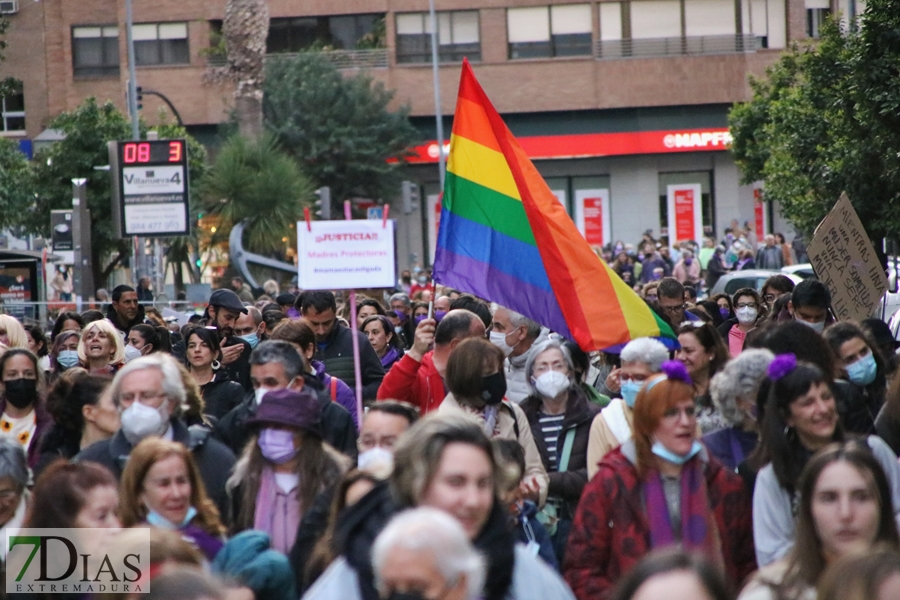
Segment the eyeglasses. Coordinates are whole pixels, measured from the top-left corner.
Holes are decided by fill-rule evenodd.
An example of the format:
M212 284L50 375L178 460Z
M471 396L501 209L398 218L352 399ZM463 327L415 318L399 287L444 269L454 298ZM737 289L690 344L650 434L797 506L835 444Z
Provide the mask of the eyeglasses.
M620 383L625 384L631 382L642 384L646 381L646 377L642 376L636 376L620 375Z
M773 294L767 294L763 296L763 299L767 302L773 302L778 298Z
M661 310L671 314L675 314L675 313L684 311L689 306L686 304L680 304L682 305L666 306L660 306Z
M663 418L667 420L675 420L682 414L689 419L696 417L696 407L692 406L684 408L677 408L675 407L667 409L663 414Z
M744 308L751 308L755 309L758 308L758 304L755 302L751 302L747 303L738 303L735 307L739 309Z
M125 393L120 396L120 401L130 403L137 399L141 404L147 404L156 399L167 396L165 392L141 392L139 393Z

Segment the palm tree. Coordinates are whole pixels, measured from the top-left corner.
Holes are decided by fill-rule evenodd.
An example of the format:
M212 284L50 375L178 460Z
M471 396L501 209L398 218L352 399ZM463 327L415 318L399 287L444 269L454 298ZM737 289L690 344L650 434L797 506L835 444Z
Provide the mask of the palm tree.
M263 130L262 107L264 70L263 63L266 52L266 42L269 26L269 15L266 0L227 0L223 23L223 33L226 49L226 76L237 84L234 94L236 115L240 134L252 140L259 140Z
M251 251L283 260L287 249L296 246L296 235L294 224L303 216L303 207L311 205L315 189L310 181L300 170L295 161L280 149L270 135L263 135L256 141L237 135L229 139L222 147L206 179L204 187L203 213L220 218L214 234L210 236L209 247L227 240L233 226L241 221L245 221L245 247Z

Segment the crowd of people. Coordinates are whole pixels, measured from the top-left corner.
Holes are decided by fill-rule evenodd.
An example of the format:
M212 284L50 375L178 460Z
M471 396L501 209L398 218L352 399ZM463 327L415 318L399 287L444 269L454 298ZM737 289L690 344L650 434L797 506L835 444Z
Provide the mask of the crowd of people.
M662 276L643 298L677 335L677 350L654 338L635 338L617 352L583 352L577 345L508 308L436 284L422 271L383 295L359 296L355 315L341 295L325 291L247 293L239 283L213 292L205 309L182 325L168 322L129 285L113 289L107 311L61 312L49 330L0 314L0 524L5 532L25 527L109 528L114 544L130 544L134 528L150 528L154 595L180 589L178 598L499 600L506 599L773 599L890 598L900 587L900 380L895 342L883 321L833 322L828 289L815 279L796 284L776 274L758 291L750 288L698 302L678 277Z
M798 233L789 244L782 233L767 234L758 240L751 223L745 222L741 227L736 220L725 231L721 240L706 236L700 241L685 241L672 247L654 238L652 230L647 230L638 244L626 243L619 240L602 248L601 256L620 277L642 295L653 289L653 284L665 277L673 277L692 290L711 290L722 276L728 272L752 269L778 271L784 267L808 262L805 243L802 236Z

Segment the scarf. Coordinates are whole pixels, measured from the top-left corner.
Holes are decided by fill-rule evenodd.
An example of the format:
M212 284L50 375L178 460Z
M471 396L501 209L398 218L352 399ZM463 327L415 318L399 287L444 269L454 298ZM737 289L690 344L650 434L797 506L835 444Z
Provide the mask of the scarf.
M399 359L400 355L399 350L395 347L390 347L386 353L380 360L383 368L386 370L395 362Z
M694 457L683 466L680 479L681 493L681 534L680 547L689 552L698 551L719 566L723 566L723 558L721 554L719 533L709 503L702 462ZM669 511L664 492L661 473L654 469L647 473L644 479L645 498L650 527L651 545L654 549L672 546L678 543L669 519Z
M301 513L298 496L299 492L299 485L290 492L284 492L280 490L276 481L274 471L271 467L265 466L262 470L259 490L257 494L253 528L268 533L272 541L272 548L285 554L289 553L294 541L300 520Z

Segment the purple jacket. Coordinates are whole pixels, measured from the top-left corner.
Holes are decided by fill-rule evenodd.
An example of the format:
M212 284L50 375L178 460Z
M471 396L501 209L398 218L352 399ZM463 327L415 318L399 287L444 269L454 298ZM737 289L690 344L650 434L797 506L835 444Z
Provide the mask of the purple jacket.
M358 428L357 411L356 394L345 382L335 377L336 383L336 394L332 399L349 411L354 423ZM331 384L332 376L326 373L324 363L316 360L311 360L310 362L315 371L316 378L324 385L326 392L331 398Z

